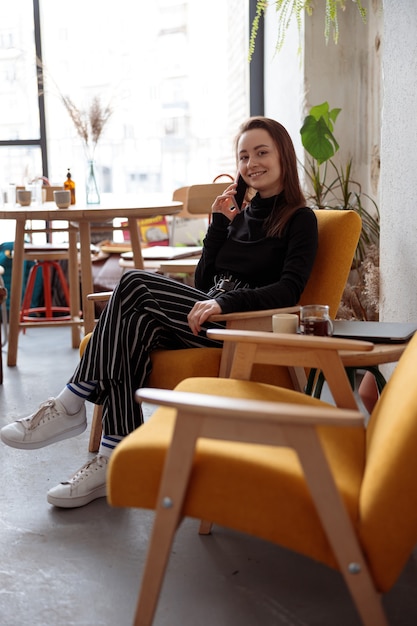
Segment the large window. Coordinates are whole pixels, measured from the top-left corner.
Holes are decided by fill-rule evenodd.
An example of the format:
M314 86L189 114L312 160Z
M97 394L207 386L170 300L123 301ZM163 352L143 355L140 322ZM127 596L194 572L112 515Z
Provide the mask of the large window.
M2 179L0 185L10 182L24 184L44 168L46 161L42 156L41 119L41 110L39 106L36 61L37 52L35 45L36 40L34 26L34 0L18 0L12 3L1 3L0 8L0 154Z
M29 140L26 146L14 144L0 146L4 183L25 184L28 180L46 174L44 162L48 163L48 176L52 184L63 184L68 167L77 185L78 199L83 199L87 160L82 142L62 100L69 97L79 112L89 111L93 98L98 98L102 106L110 106L112 113L99 140L94 156L101 192L159 192L170 194L174 188L185 184L209 181L223 171L234 173L233 138L238 125L249 112L247 48L248 28L247 3L240 0L213 0L203 3L199 0L158 0L136 3L129 0L71 0L16 0L0 8L0 111L0 140ZM35 60L39 48L35 51L34 4L39 3L39 21L44 73L42 92L45 102L47 161L41 158L41 118L39 112Z

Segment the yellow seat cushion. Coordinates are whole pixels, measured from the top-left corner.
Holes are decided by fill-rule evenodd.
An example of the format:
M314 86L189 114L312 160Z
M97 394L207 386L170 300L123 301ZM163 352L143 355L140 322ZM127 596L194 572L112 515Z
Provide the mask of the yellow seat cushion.
M198 442L196 456L184 507L184 515L207 520L278 543L335 567L336 563L312 503L297 456L291 449L202 439ZM108 476L108 498L111 505L154 509L166 452L170 444L175 420L175 409L158 408L146 424L127 437L118 445L111 458ZM325 451L352 520L356 520L358 513L357 504L364 465L365 443L364 429L320 427L319 432ZM191 378L177 386L178 390L224 396L319 405L325 410L326 404L316 399L291 391L260 383L227 379Z
M151 354L152 370L147 382L148 386L156 388L173 389L184 379L203 374L207 377L218 377L222 352L221 348L190 348L188 349L166 350L156 350ZM281 366L254 364L251 380L253 380L281 386L293 390L293 383L287 368ZM81 342L79 350L82 355L91 336L89 332Z
M194 377L197 373L203 372L204 376L211 377L218 377L222 350L219 348L188 348L190 349L168 350L157 350L151 353L152 369L147 382L147 386L158 388L170 389L174 389L179 382L186 378Z
M213 377L218 377L222 352L221 348L190 348L188 349L166 350L156 350L151 354L152 370L147 382L147 386L155 388L174 389L182 380L196 376ZM263 382L290 389L294 387L288 368L280 366L271 365L255 364L252 371L251 380Z

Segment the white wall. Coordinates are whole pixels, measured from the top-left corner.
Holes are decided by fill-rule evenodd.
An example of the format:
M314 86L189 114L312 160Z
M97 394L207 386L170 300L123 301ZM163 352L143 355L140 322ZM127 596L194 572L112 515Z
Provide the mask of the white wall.
M417 319L417 117L417 39L416 35L417 15L417 2L413 0L389 0L384 3L383 93L380 194L381 200L381 306L380 319L388 321L413 321Z
M334 134L341 147L334 160L344 165L352 157L353 178L360 182L364 191L376 196L378 189L380 138L381 48L380 48L382 20L380 13L381 1L363 3L367 8L366 25L363 21L355 5L351 1L343 12L339 8L339 37L337 45L333 42L332 32L326 46L324 35L325 2L317 3L313 18L306 18L304 55L305 59L305 90L308 107L327 101L331 108L342 108L335 125ZM371 184L371 171L374 172L374 185Z
M337 49L330 43L326 53L331 53L335 58L327 63L322 49L318 57L321 20L305 35L306 47L303 64L297 68L296 61L297 41L287 42L279 58L273 56L275 14L270 11L266 49L267 78L266 83L267 114L280 120L289 128L294 140L298 129L297 122L304 95L301 81L305 71L309 105L328 99L331 106L340 106L343 110L339 119L352 153L366 171L367 186L370 193L378 191L381 220L380 259L380 321L417 321L417 36L417 0L384 0L381 14L381 0L374 0L368 3L369 17L368 27L364 29L357 19L350 26L354 35L344 34ZM384 371L387 375L392 368L385 367Z

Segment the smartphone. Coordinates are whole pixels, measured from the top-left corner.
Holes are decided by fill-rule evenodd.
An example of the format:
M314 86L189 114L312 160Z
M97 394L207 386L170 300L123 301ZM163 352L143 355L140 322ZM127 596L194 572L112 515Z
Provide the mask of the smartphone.
M242 207L247 189L247 185L242 176L238 174L235 181L237 184L236 193L233 199L233 203L238 212L242 211Z

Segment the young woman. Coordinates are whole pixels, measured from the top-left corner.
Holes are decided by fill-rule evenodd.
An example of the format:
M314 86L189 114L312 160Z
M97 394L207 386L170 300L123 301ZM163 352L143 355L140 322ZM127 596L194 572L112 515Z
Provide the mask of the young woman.
M109 455L120 440L142 424L141 408L134 400L134 391L145 384L151 368L150 355L152 350L219 346L206 337L205 330L215 325L207 321L214 314L292 306L297 303L309 277L317 251L317 223L313 211L306 207L298 176L296 156L292 142L285 128L275 120L255 116L243 124L236 139L236 153L239 172L247 186L249 200L240 212L233 205L237 184L232 184L213 202L211 223L204 241L202 256L196 270L194 288L157 274L136 270L123 275L99 320L80 362L67 385L56 398L50 398L32 415L9 424L1 430L1 439L9 446L24 449L35 449L81 433L86 429L85 399L103 405L103 434L99 452L69 479L49 491L47 498L52 505L71 508L84 505L95 499L106 495L106 469Z

